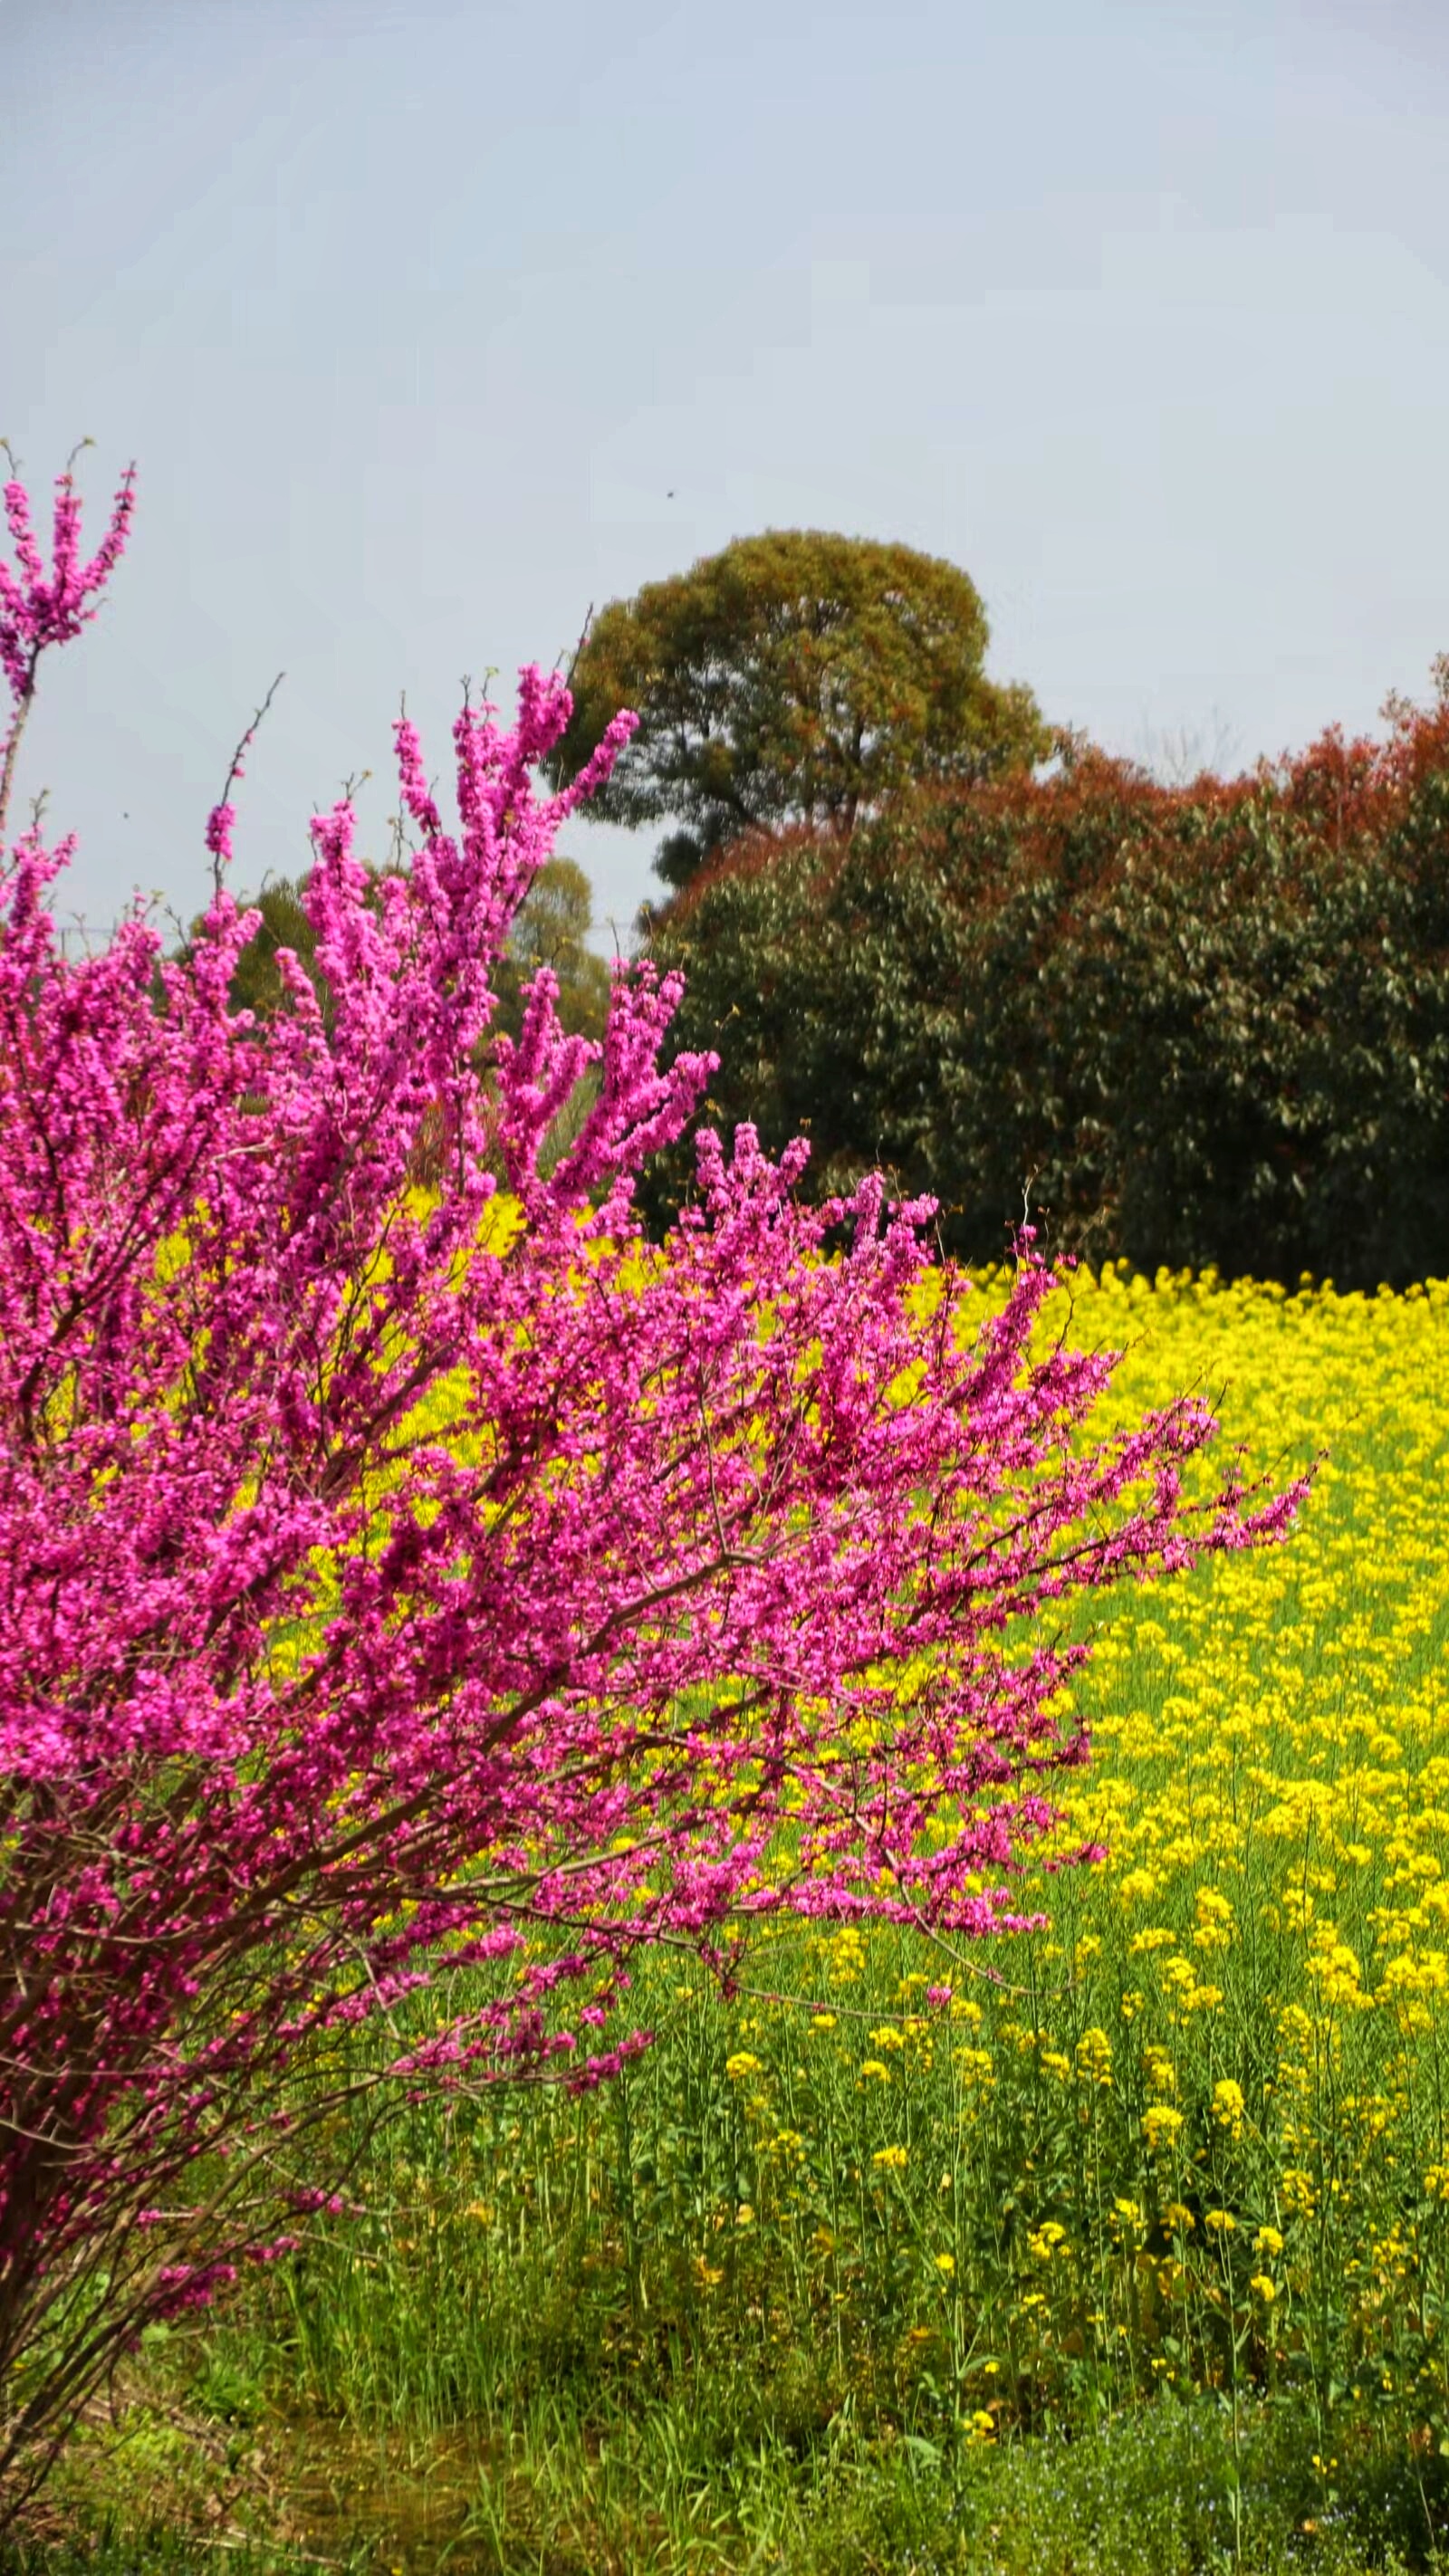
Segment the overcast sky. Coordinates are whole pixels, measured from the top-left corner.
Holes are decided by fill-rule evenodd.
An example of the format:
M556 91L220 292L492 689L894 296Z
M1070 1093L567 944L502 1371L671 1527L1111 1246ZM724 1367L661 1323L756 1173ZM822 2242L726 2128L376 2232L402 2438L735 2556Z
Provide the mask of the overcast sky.
M517 665L568 654L587 611L763 527L813 526L908 543L966 567L988 606L993 675L1029 681L1047 712L1138 758L1188 743L1232 768L1304 743L1331 721L1369 730L1390 687L1421 698L1449 633L1449 22L1444 0L753 0L602 10L586 0L0 0L0 426L43 491L78 436L95 521L128 457L141 475L134 539L98 623L47 666L20 779L82 843L64 909L107 921L137 885L194 911L207 880L201 833L237 736L277 670L288 673L243 785L237 885L306 864L306 818L362 770L363 842L380 855L393 807L389 728L403 690L439 772L465 671L510 699ZM623 930L649 887L654 837L572 825L565 839Z

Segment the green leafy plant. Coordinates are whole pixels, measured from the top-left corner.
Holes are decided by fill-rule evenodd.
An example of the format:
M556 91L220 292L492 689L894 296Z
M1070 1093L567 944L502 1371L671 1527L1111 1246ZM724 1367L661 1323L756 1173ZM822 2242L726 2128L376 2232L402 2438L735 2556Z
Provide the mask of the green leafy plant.
M1132 765L1073 744L1056 776L914 793L847 835L801 826L768 849L743 838L663 911L654 953L687 976L677 1043L717 1047L714 1112L754 1123L767 1142L809 1133L820 1191L876 1164L940 1198L946 1244L976 1259L998 1254L1028 1192L1057 1244L1154 1268L1207 1266L1295 1283L1303 1270L1355 1285L1405 1284L1449 1267L1449 660L1427 712L1391 700L1388 742L1348 741L1331 731L1296 760L1240 778L1164 788ZM653 1180L656 1209L684 1186L679 1156Z

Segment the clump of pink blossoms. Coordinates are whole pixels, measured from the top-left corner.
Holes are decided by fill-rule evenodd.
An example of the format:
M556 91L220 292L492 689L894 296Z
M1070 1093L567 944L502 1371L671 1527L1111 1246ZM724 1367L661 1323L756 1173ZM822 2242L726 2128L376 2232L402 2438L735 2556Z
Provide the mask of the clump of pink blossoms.
M823 1211L793 1197L806 1147L769 1162L750 1130L700 1138L698 1198L661 1247L644 1241L631 1206L636 1173L694 1113L713 1060L660 1055L678 990L644 964L617 969L603 1050L561 1032L550 975L535 979L519 1043L489 1042L493 968L560 821L607 772L633 721L621 714L584 776L558 797L534 789L571 706L561 681L525 669L512 731L467 704L455 723L457 827L432 802L412 725L395 728L403 799L417 836L407 876L375 886L356 856L348 803L317 819L309 907L331 1002L284 956L285 1009L261 1028L227 998L251 926L224 885L234 818L225 800L207 829L219 886L184 967L137 914L102 957L64 959L46 900L70 853L27 832L0 859L0 1858L0 2363L10 2395L0 2463L44 2449L144 2323L200 2300L278 2243L277 2207L318 2203L304 2132L358 2076L334 2046L347 2024L390 2021L413 1987L471 1963L464 2010L390 2052L401 2083L602 2077L645 2040L620 2018L622 1964L636 1944L669 1935L723 1958L727 1926L763 1911L918 1922L960 1939L1012 1922L1012 1872L1051 1821L1050 1775L1086 1754L1052 1706L1084 1650L1048 1643L1044 1617L1075 1592L1282 1535L1300 1492L1250 1497L1235 1466L1212 1501L1188 1508L1180 1474L1214 1426L1188 1399L1109 1439L1085 1431L1112 1359L1027 1346L1053 1275L1025 1245L1006 1309L972 1330L968 1280L930 1272L929 1203L890 1207L878 1178ZM129 475L100 553L84 568L68 472L47 576L18 481L5 492L19 575L0 570L0 654L16 704L2 779L7 791L40 650L77 634L127 532ZM594 1069L598 1095L551 1171L539 1159L560 1110Z

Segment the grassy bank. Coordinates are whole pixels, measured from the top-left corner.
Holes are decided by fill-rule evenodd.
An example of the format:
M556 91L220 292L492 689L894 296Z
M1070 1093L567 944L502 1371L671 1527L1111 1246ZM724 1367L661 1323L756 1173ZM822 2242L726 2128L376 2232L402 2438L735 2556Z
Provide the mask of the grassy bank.
M10 2576L166 2576L222 2564L245 2576L297 2576L308 2566L407 2576L643 2576L766 2576L1200 2576L1200 2571L1400 2576L1437 2566L1446 2500L1442 2462L1400 2459L1364 2426L1346 2440L1327 2487L1310 2448L1310 2426L1293 2406L1247 2405L1235 2426L1220 2403L1162 2401L1065 2439L1058 2433L948 2456L919 2436L866 2439L846 2415L805 2449L715 2388L702 2408L655 2400L584 2407L577 2390L561 2389L553 2402L495 2411L486 2444L392 2440L263 2437L270 2474L204 2478L182 2427L165 2432L155 2418L73 2460L52 2514L51 2537L3 2561Z

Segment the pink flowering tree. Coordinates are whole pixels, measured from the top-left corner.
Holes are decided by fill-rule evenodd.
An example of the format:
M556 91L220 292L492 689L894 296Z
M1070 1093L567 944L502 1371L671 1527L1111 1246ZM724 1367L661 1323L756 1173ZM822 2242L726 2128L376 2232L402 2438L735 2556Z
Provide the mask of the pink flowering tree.
M395 728L411 868L377 889L356 856L348 803L315 820L309 907L331 1004L284 954L285 1008L264 1028L229 1007L231 975L252 926L225 886L235 815L224 800L207 829L218 888L182 967L137 912L101 957L64 959L47 902L71 848L0 840L0 2216L1 2464L23 2481L146 2323L211 2297L328 2189L315 2128L359 2084L597 2083L648 2040L628 2015L626 1961L641 1942L685 1942L725 1967L736 1927L758 1914L888 1919L961 1941L1013 1924L1012 1875L1051 1822L1050 1777L1087 1753L1057 1705L1084 1649L1051 1639L1070 1595L1283 1534L1298 1494L1250 1494L1237 1467L1189 1503L1182 1471L1214 1426L1190 1400L1105 1437L1089 1427L1112 1361L1031 1342L1053 1276L1025 1244L1005 1311L974 1321L969 1282L930 1263L929 1204L889 1207L878 1179L823 1211L796 1203L803 1144L772 1165L750 1132L700 1139L698 1196L661 1247L644 1240L630 1204L639 1167L691 1117L712 1060L659 1058L678 988L645 965L617 968L603 1049L561 1032L550 974L535 978L518 1043L489 1039L496 961L561 819L605 776L633 721L620 715L582 777L557 796L534 784L571 711L561 682L525 669L512 731L468 703L455 723L457 825L432 800L412 725ZM49 572L18 479L5 492L17 571L0 570L0 654L13 696L5 794L42 650L79 633L126 537L131 477L89 562L69 472L60 478ZM540 1150L586 1074L597 1088L574 1140L545 1176Z

